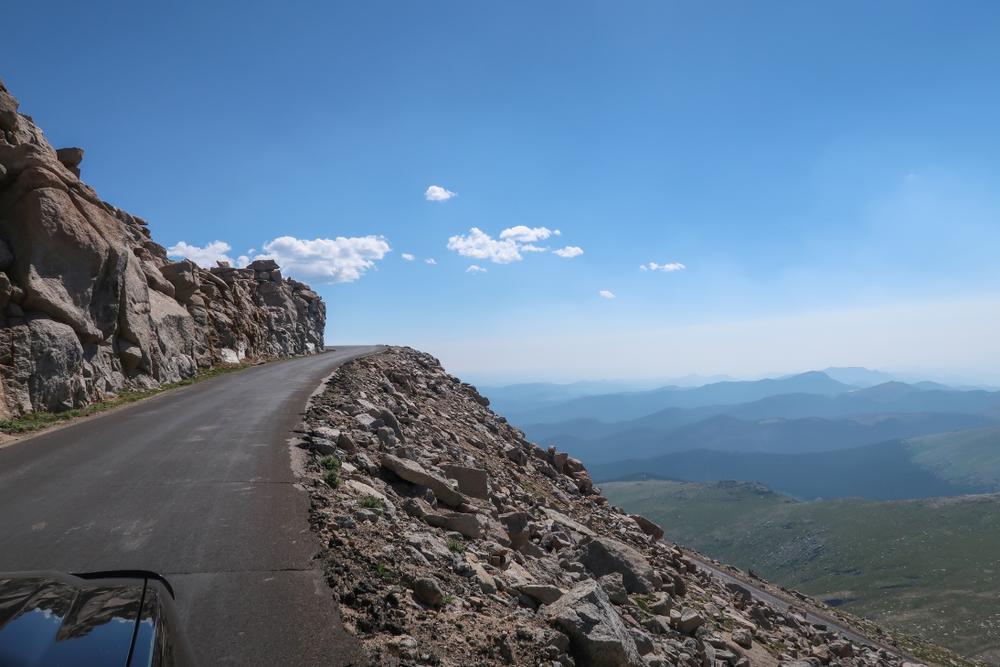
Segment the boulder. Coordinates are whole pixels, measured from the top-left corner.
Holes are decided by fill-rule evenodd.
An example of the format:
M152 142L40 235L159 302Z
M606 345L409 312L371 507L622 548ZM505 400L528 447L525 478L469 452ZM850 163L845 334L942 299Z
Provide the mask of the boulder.
M744 648L749 649L752 647L753 640L753 636L750 631L744 628L738 628L732 631L732 638L733 642ZM844 658L849 656L840 656Z
M581 667L643 667L644 663L633 638L601 587L595 580L588 580L577 585L548 608L549 622L569 637L571 651Z
M486 470L457 465L445 464L440 467L448 477L457 481L459 491L468 496L488 500L489 496L488 474Z
M610 538L600 537L590 540L583 548L583 553L579 559L587 569L599 577L615 572L622 574L625 589L630 593L651 594L658 591L662 582L659 576L655 573L641 553L631 547Z
M175 298L182 303L187 303L198 289L200 283L197 277L197 266L193 261L186 259L182 261L169 263L160 268L160 273L175 287Z
M468 502L468 498L451 487L446 480L426 470L417 462L399 458L391 455L382 455L380 462L383 467L391 471L401 478L411 483L427 487L432 491L437 499L453 507L460 507L463 503Z
M664 532L658 525L639 514L629 515L639 526L644 533L651 536L656 540L662 539Z
M706 621L705 617L701 613L689 608L683 608L680 614L680 618L678 624L678 629L685 634L691 634L699 627L703 625Z
M518 550L528 542L530 537L530 533L528 529L528 513L521 511L515 511L506 513L499 515L498 519L503 526L511 543L511 549Z
M478 562L472 560L469 564L474 580L484 595L494 595L497 591L497 586L494 577Z
M457 532L471 539L480 539L488 533L488 525L482 515L477 514L453 512L446 514L427 514L424 518L428 525L450 531Z
M602 588L608 596L611 602L618 605L625 605L630 603L623 581L623 576L619 573L615 572L600 577L599 582Z
M635 628L628 628L628 632L633 639L640 655L646 655L652 652L655 647L652 638L647 634Z
M551 605L563 596L565 591L557 587L552 585L532 583L524 585L520 587L520 592L526 595L538 604Z
M415 597L426 604L433 606L438 606L443 602L444 596L436 580L429 578L421 578L414 581L413 589Z
M662 616L668 616L673 606L673 601L670 595L663 593L659 593L654 601L648 605L651 613Z

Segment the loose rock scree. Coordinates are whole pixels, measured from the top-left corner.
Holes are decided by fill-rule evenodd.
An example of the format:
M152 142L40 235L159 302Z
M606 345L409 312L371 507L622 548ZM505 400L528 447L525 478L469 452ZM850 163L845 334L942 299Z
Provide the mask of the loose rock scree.
M408 348L390 348L383 353L344 364L309 405L301 448L308 452L303 478L312 496L310 522L321 541L326 580L341 605L344 623L361 638L370 662L379 665L508 665L604 667L634 666L743 667L801 663L795 667L902 667L903 659L890 651L855 644L823 625L809 622L801 605L782 612L755 598L742 586L727 585L704 569L682 547L663 542L660 526L606 503L581 462L554 448L544 450L526 440L524 434L488 409L489 401L472 386L448 375L434 357ZM319 462L329 455L339 459L341 484L335 488L320 480L327 468Z

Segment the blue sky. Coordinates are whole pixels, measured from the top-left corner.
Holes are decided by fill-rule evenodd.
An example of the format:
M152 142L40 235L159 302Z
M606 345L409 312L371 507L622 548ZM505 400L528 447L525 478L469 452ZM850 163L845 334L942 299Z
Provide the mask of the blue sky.
M411 345L438 355L452 371L477 382L661 377L721 373L744 377L847 365L996 381L1000 376L1000 266L1000 122L1000 4L985 2L661 2L67 3L42 1L7 7L0 51L0 76L56 147L78 145L86 150L82 176L104 199L150 221L154 239L166 246L228 244L231 258L270 251L327 299L329 343L376 342ZM503 231L520 226L554 232L506 263L462 255L448 243L476 228L498 243ZM443 202L424 197L430 185L458 194ZM570 258L551 253L566 246L584 251ZM648 270L650 263L684 265L673 271Z

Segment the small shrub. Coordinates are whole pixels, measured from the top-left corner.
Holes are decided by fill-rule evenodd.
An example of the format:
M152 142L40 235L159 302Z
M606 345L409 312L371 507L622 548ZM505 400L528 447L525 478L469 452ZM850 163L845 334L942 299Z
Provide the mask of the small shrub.
M454 594L446 594L443 598L443 604L448 604L452 602L456 599Z
M329 486L332 488L337 488L340 486L341 482L338 471L336 470L327 470L322 476L322 480Z
M446 546L452 553L461 554L465 552L466 550L465 546L458 540L454 538L450 538L447 542Z
M392 574L388 568L384 563L378 562L380 563L376 563L376 569L379 575L384 578L391 578Z
M331 455L323 457L320 461L320 466L326 470L333 471L339 471L341 467L341 462L335 457Z
M382 500L375 496L365 496L358 500L358 505L365 508L378 510L381 515L383 509Z

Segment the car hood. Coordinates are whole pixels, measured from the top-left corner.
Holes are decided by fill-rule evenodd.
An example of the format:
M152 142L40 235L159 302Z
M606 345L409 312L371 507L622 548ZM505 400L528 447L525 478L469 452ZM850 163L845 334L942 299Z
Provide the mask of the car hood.
M143 599L144 583L140 581L93 584L71 577L48 575L0 579L0 665L7 667L92 667L127 664Z

